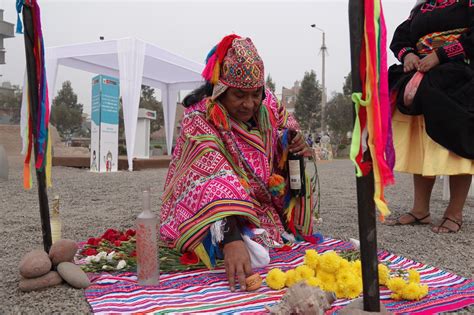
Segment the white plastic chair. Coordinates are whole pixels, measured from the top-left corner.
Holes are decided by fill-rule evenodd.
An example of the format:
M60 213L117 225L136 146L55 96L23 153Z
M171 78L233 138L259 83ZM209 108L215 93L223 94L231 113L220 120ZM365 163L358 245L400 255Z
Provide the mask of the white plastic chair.
M445 200L449 200L450 196L449 187L449 176L441 176L441 177L443 180L443 194L442 199ZM469 192L468 193L468 198L470 197L474 197L474 177L473 177Z

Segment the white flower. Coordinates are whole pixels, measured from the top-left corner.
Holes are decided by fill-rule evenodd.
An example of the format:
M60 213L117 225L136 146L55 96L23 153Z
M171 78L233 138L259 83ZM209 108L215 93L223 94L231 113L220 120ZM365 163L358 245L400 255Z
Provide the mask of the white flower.
M125 260L120 260L118 264L117 265L116 269L119 270L124 268L127 264Z
M112 262L114 258L115 252L116 251L114 251L110 252L107 256L107 260L108 262Z
M105 251L101 251L97 256L99 256L99 259L105 258L103 259L107 258L107 253Z
M85 262L88 264L89 264L94 260L92 259L96 256L88 256L85 258Z
M95 255L97 256L90 256L92 257L92 261L95 262L100 262L101 259L99 255Z

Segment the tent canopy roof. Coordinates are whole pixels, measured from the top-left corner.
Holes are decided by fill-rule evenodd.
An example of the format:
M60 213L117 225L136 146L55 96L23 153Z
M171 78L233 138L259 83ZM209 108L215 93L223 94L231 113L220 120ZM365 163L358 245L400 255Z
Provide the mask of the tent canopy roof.
M120 79L120 92L122 99L125 132L127 145L127 152L130 170L133 170L133 162L137 121L141 84L159 88L161 92L168 152L171 152L172 147L178 92L182 90L191 90L204 83L201 74L204 65L190 60L144 41L132 38L119 39L45 48L46 72L50 90L49 96L51 105L55 89L55 84L58 66L61 65L97 74L109 75Z
M46 55L47 59L52 58L57 59L59 64L69 67L87 71L92 73L109 75L119 77L118 42L125 39L116 39L89 43L50 47L46 48ZM143 42L145 47L145 57L143 71L143 84L154 85L153 82L158 82L166 84L187 83L191 82L202 81L201 72L204 66L201 64L190 60L161 48L150 43L135 39L136 42Z

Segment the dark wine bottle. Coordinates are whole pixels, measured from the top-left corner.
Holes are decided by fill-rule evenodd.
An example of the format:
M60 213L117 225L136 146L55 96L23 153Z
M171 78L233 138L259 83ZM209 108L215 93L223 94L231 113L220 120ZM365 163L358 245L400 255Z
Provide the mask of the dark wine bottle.
M291 195L296 197L301 196L299 197L305 196L305 173L304 156L289 152L288 155L288 169L290 185L290 191ZM289 135L290 143L298 133L294 130L290 130Z

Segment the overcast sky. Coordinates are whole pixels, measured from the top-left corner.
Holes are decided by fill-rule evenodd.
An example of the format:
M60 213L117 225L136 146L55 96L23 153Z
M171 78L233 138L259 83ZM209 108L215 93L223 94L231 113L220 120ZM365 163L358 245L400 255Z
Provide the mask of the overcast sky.
M281 93L282 86L291 87L295 81L303 78L305 71L315 70L319 81L321 81L321 56L318 52L322 42L322 33L310 27L312 23L325 30L329 55L326 59L326 82L329 95L333 92L342 90L344 78L350 70L350 55L347 1L330 0L326 1L272 1L268 0L252 1L241 0L237 1L185 1L181 0L167 1L141 1L137 0L119 1L97 0L92 1L66 0L38 0L41 7L44 38L46 47L96 41L102 36L108 39L127 37L136 37L197 62L203 62L208 51L224 36L233 32L252 39L264 61L266 74L270 73L277 87L277 93ZM6 65L0 65L0 81L8 81L21 86L25 67L24 46L22 35L17 35L16 39L5 39ZM90 80L93 74L60 66L56 86L60 87L63 81L71 80L80 102L84 104L86 112L90 112ZM383 0L389 41L394 30L408 15L416 0ZM9 22L16 23L15 0L0 0L0 6L4 11L4 19ZM389 65L396 61L390 52Z

